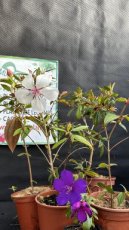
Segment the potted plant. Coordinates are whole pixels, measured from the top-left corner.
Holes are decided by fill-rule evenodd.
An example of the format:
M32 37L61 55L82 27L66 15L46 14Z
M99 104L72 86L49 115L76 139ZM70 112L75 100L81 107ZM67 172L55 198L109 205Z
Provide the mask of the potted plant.
M48 190L49 188L48 186L44 186L38 187L33 184L34 183L32 175L32 171L30 157L31 156L28 150L26 143L26 137L29 133L32 127L31 125L28 125L26 115L28 115L28 105L26 106L25 104L19 103L20 97L22 98L22 102L24 101L23 96L27 98L25 92L27 84L28 82L31 88L29 98L30 100L33 99L33 103L34 109L42 111L45 104L44 100L45 96L42 99L44 104L41 106L40 104L34 106L35 102L37 99L37 95L40 90L38 92L38 87L41 89L44 88L46 97L51 101L49 94L51 94L52 100L54 102L58 95L57 89L49 89L49 85L51 84L52 78L51 73L43 73L42 75L39 69L34 72L35 73L29 72L29 76L17 76L8 70L7 72L8 76L5 78L0 79L0 83L3 88L6 92L0 99L2 108L4 110L10 111L13 115L13 117L7 121L4 135L8 145L11 151L13 152L20 137L23 142L24 149L24 153L18 155L21 156L26 156L28 167L30 182L30 187L26 189L16 192L14 192L11 196L14 201L16 205L18 217L21 229L22 230L38 230L39 228L38 224L37 209L35 201L35 197L37 193L43 190ZM38 78L38 86L35 86L35 78ZM20 91L20 95L19 94Z
M69 95L64 95L63 100L62 98L58 101L70 107L71 109L68 115L69 117L71 113L75 115L76 119L80 120L82 123L82 125L86 127L83 131L83 137L86 137L93 147L90 152L89 154L89 158L87 161L87 154L86 156L86 160L83 161L81 165L79 161L79 164L74 160L75 165L77 170L77 168L87 177L87 181L89 181L89 187L91 191L100 189L99 188L97 184L99 181L104 183L109 186L109 178L105 176L101 175L99 175L97 171L92 169L93 167L93 159L94 153L96 149L99 149L100 155L101 156L103 155L105 147L104 142L105 138L106 138L104 134L103 136L104 130L104 120L106 115L109 114L115 113L116 107L115 109L116 103L117 101L122 100L122 99L118 97L120 96L114 92L114 85L116 84L110 84L107 86L99 88L99 91L96 96L92 89L87 92L84 92L80 87ZM107 168L105 164L101 163L97 168ZM111 177L112 185L116 184L115 183L115 177Z
M108 169L109 184L100 183L100 181L98 184L102 189L103 187L103 191L96 192L92 194L95 198L94 202L93 207L95 207L98 213L98 218L97 222L102 229L108 230L121 229L125 230L129 229L129 205L128 207L129 194L125 187L123 185L124 189L124 192L118 192L114 191L112 183L112 177L111 166L115 165L111 163L111 155L113 154L113 150L120 145L125 141L129 139L129 136L126 137L118 140L115 144L113 140L113 139L115 132L118 132L118 127L122 127L123 129L127 131L126 127L124 123L124 120L129 121L129 117L127 113L126 114L126 109L128 105L128 100L129 99L120 97L117 93L114 92L114 84L109 84L111 85L101 88L102 93L104 93L106 89L107 93L107 96L111 93L114 95L113 105L114 103L113 111L104 111L104 116L101 122L102 125L101 134L104 137L100 140L102 141L103 139L103 144L105 152L107 152L107 163L101 162L103 163L100 163L99 167ZM119 112L119 107L122 107L121 111ZM121 106L118 106L120 102ZM107 97L107 101L109 98ZM103 103L104 105L104 100ZM123 108L122 106L123 103Z
M73 175L71 171L65 169L61 172L60 177L61 178L56 178L53 183L53 187L55 190L47 192L41 192L41 193L37 195L36 200L38 206L38 210L39 220L40 230L46 229L49 230L53 229L54 230L64 230L65 225L72 223L74 220L74 218L78 219L78 220L81 225L82 229L90 229L93 225L93 219L95 215L95 210L90 207L90 198L89 201L86 195L87 186L87 182L83 179L79 179L75 180ZM67 217L66 214L66 210L67 212Z
M30 121L36 124L44 135L46 139L46 153L31 139L42 153L48 164L50 176L49 178L51 181L58 176L58 172L55 166L55 162L63 143L61 138L57 141L58 120L59 119L55 120L56 114L52 114L54 103L58 96L58 90L54 88L50 88L49 85L52 84L52 75L48 73L49 72L41 74L40 69L38 69L33 73L29 72L29 76L24 76L18 77L12 74L11 78L3 79L1 81L2 86L6 85L11 93L5 97L0 98L2 102L5 98L8 102L4 105L5 109L9 109L15 113L14 124L13 124L12 120L8 120L5 130L5 136L8 144L11 150L13 151L20 136L23 142L25 149L25 154L27 158L29 168L30 176L31 188L29 192L33 194L33 202L35 194L33 191L33 183L31 167L30 160L30 155L27 148L26 143L26 136L31 137L29 136L30 130L34 127L26 122ZM69 122L66 126L66 139L69 139L71 136L71 132L75 133L72 137L72 142L76 143L79 142L84 144L88 147L92 148L91 144L80 136L76 134L78 134L79 129L78 125L73 127ZM15 200L16 204L19 203L21 208L21 202L16 202L19 200L19 196L16 192L11 196ZM31 107L36 113L36 115L30 115L27 109ZM51 135L56 142L52 149L50 140ZM20 228L26 230L30 230L34 227L27 227L24 225ZM59 147L56 153L52 153L55 147ZM46 109L46 101L49 105ZM36 227L33 228L36 230ZM23 190L21 193L23 194ZM47 102L49 101L52 103ZM17 122L19 125L18 127ZM25 221L28 222L28 220Z

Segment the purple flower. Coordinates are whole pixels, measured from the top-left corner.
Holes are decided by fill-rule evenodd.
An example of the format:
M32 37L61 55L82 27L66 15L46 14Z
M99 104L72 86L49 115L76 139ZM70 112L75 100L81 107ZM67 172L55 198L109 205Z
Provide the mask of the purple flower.
M61 172L60 179L55 179L54 182L53 187L54 185L54 190L55 188L58 192L59 193L56 199L58 205L66 205L69 201L71 205L75 203L76 202L81 200L81 193L85 193L87 188L87 184L85 180L81 179L75 180L74 179L72 172L68 170L64 170Z
M88 202L82 201L81 201L74 203L72 206L72 216L77 216L78 220L81 222L85 222L87 219L87 214L90 218L92 215L92 211L90 207L87 203Z

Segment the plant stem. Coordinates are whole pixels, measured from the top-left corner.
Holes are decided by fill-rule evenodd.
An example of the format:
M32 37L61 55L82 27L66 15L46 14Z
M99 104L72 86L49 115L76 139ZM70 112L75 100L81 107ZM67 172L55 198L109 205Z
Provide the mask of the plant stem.
M54 163L60 151L67 141L67 139L59 148L55 155L53 159L53 163Z
M47 144L47 150L49 161L50 169L52 174L54 178L56 177L54 168L52 154L51 147L49 141L49 134L45 123L44 126L44 133L46 138Z
M34 191L33 181L32 174L32 170L30 160L30 158L26 144L25 140L23 137L23 141L26 155L28 164L29 171L30 185L32 190L32 194Z
M48 164L49 164L49 161L46 156L44 152L40 147L30 136L29 134L28 136L33 143L33 144L37 145L36 146L43 155L45 158Z
M65 163L71 155L78 151L78 150L87 149L86 147L82 147L74 150L70 153L69 154L65 160L59 165L59 169L64 163L65 165Z
M93 161L94 148L92 148L90 152L89 160L88 164L89 162L89 169L91 169ZM83 117L83 121L86 126L88 127L87 122L85 117ZM95 129L94 128L94 125L93 124L91 130ZM91 139L90 142L93 147L93 143ZM92 133L88 131L89 136L90 134Z
M113 127L109 135L109 139L111 139L111 137L117 125L117 122L116 122ZM127 105L126 103L123 107L123 109L121 111L120 116L122 116L127 106Z
M118 142L113 146L112 146L110 150L114 149L114 148L128 139L129 139L129 137L127 137Z
M91 169L93 160L93 156L94 150L93 147L90 152L90 156L89 160L88 164L89 162L89 169Z
M107 146L108 160L108 171L110 183L111 190L112 188L112 183L111 168L111 160L110 156L111 152L110 147L110 140L107 130L106 126L105 128L105 132L107 139ZM111 192L111 208L113 208L113 195Z

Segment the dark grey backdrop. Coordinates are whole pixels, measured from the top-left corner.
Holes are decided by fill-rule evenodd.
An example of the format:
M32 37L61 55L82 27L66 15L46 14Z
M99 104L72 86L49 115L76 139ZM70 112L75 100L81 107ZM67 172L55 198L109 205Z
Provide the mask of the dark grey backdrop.
M129 96L129 34L129 4L128 0L5 0L0 0L0 55L13 55L17 56L53 59L59 60L59 86L60 90L72 90L79 86L86 90L92 88L96 90L98 85L103 85L115 81L117 90L124 96ZM9 189L13 184L19 188L27 186L28 182L28 174L25 159L17 158L17 153L22 151L21 147L18 147L16 152L12 155L8 148L0 146L0 200L9 200L11 191ZM112 158L120 165L112 171L117 176L117 184L121 183L129 188L128 176L129 172L129 140L121 148L117 148ZM32 147L32 162L34 173L34 177L40 184L47 183L47 178L46 165L42 157L34 147ZM59 109L59 114L60 118L66 119L64 110ZM121 129L118 134L120 136L124 135Z

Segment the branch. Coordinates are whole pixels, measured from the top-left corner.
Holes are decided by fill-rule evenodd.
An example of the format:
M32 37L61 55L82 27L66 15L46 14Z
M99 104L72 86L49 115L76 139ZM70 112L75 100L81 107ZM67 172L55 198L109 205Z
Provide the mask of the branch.
M72 154L79 150L86 149L88 148L86 147L83 147L76 149L70 153L64 161L60 164L59 168L65 163Z
M57 157L59 152L64 145L67 141L67 139L59 148L54 157L53 162L54 163Z
M118 142L113 146L112 147L110 150L114 149L114 148L120 144L128 139L129 139L129 137L127 137Z

